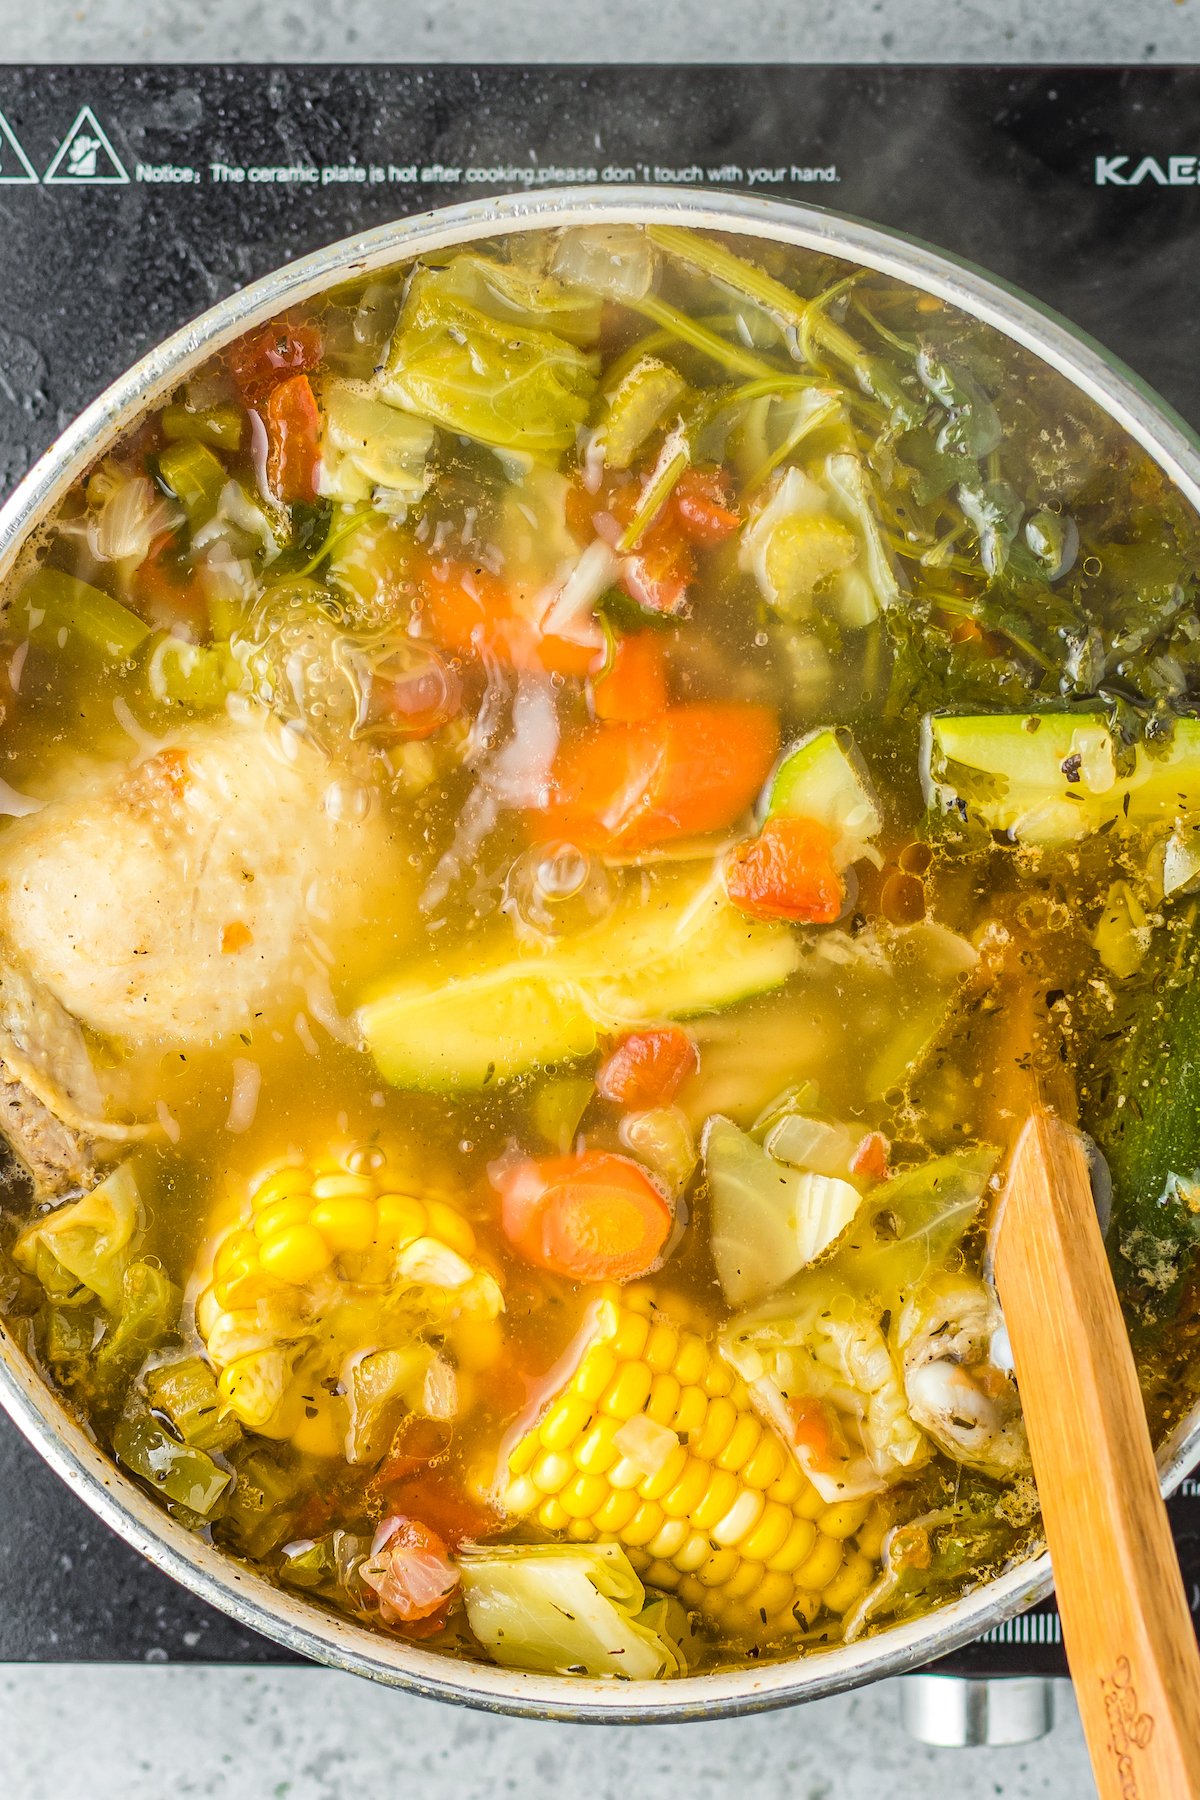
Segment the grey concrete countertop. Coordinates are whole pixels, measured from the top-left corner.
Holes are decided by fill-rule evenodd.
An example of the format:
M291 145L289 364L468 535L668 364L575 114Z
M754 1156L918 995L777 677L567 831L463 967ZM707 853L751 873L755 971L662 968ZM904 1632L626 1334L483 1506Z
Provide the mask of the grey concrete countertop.
M953 1792L955 1799L1080 1800L1093 1791L1070 1690L1060 1692L1055 1732L1036 1745L1003 1750L938 1752L916 1747L900 1731L894 1683L763 1718L640 1730L544 1725L483 1717L374 1688L343 1675L309 1669L102 1668L0 1667L0 1795L22 1800L339 1800L413 1794L419 1800L477 1800L514 1793L531 1800L586 1793L593 1800L654 1794L665 1800L713 1800L741 1789L761 1800L921 1800ZM564 7L531 0L443 0L443 4L407 5L401 0L330 0L310 9L292 0L76 0L76 4L0 0L0 41L4 61L693 60L697 61L1164 62L1200 60L1200 0L1010 0L1002 9L971 0L761 0L750 6L618 0Z

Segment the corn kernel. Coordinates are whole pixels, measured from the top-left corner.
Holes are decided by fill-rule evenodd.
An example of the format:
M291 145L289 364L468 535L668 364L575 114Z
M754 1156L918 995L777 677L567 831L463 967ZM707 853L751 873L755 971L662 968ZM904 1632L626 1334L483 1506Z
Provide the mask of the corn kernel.
M672 1558L676 1567L684 1573L689 1575L696 1574L712 1556L712 1549L709 1539L702 1533L692 1531Z
M243 1273L248 1267L256 1265L258 1260L258 1243L252 1230L239 1229L232 1232L221 1242L214 1257L213 1268L215 1277L222 1277L235 1273Z
M381 1195L377 1203L378 1228L383 1236L401 1246L426 1234L427 1218L425 1208L418 1199L390 1192Z
M509 1453L508 1460L508 1469L514 1478L525 1474L540 1454L543 1447L536 1433L530 1432L518 1440Z
M781 1477L787 1465L787 1455L775 1434L769 1430L764 1430L761 1434L756 1448L740 1471L744 1481L753 1487L766 1490Z
M566 1529L569 1523L568 1516L556 1496L548 1496L543 1501L538 1511L538 1520L547 1531L561 1531Z
M684 1446L676 1444L675 1448L670 1451L657 1471L643 1479L638 1490L644 1500L661 1501L683 1476L688 1464L688 1452Z
M655 1305L653 1288L649 1285L640 1283L618 1291L615 1287L606 1290L626 1308L639 1314L648 1315L654 1311Z
M606 1416L595 1421L573 1449L575 1464L582 1472L597 1475L606 1473L617 1460L619 1454L613 1442L613 1435L619 1427L616 1421Z
M751 1597L754 1606L769 1619L789 1605L795 1586L789 1575L778 1572L765 1572L761 1584Z
M334 1199L347 1198L372 1200L374 1196L374 1183L364 1175L341 1169L336 1172L318 1175L312 1183L311 1192L314 1200L321 1202Z
M691 1534L687 1520L665 1519L658 1532L647 1542L646 1549L653 1557L665 1560L672 1560L677 1554Z
M532 1480L543 1494L556 1495L576 1473L572 1459L560 1453L544 1451L530 1470Z
M732 1506L725 1515L712 1529L710 1534L715 1544L722 1546L738 1545L751 1530L763 1513L765 1502L761 1493L751 1488L742 1488Z
M676 1412L681 1393L680 1385L670 1373L658 1372L652 1378L650 1395L645 1408L647 1415L658 1423L669 1426Z
M260 1261L263 1269L279 1280L295 1285L303 1285L328 1266L333 1256L323 1237L311 1224L295 1224L287 1227L263 1245L260 1251Z
M870 1509L870 1500L836 1502L825 1507L817 1521L819 1528L825 1535L843 1540L855 1534L864 1521Z
M505 1509L513 1514L523 1515L533 1511L540 1503L543 1497L535 1482L526 1473L519 1474L507 1485L504 1496Z
M859 1551L849 1555L832 1582L827 1585L822 1594L823 1603L835 1614L843 1614L864 1594L874 1578L875 1564Z
M573 1520L584 1520L592 1518L603 1502L609 1491L607 1482L600 1476L576 1475L559 1494L558 1499L568 1517Z
M811 1626L823 1608L823 1599L821 1594L807 1591L800 1591L793 1594L791 1610L796 1619L806 1627Z
M738 1566L725 1585L724 1596L735 1601L744 1600L755 1592L762 1580L765 1572L762 1564L749 1559L739 1559Z
M605 1392L601 1404L603 1411L616 1418L625 1420L642 1411L649 1396L651 1383L651 1373L644 1363L623 1363Z
M823 1591L833 1579L841 1565L843 1558L843 1546L841 1541L818 1534L815 1545L807 1558L799 1564L793 1572L793 1579L797 1587Z
M301 1453L321 1458L339 1458L345 1455L345 1433L339 1426L332 1407L316 1408L316 1417L309 1417L306 1411L295 1424L290 1434L290 1441Z
M252 1202L255 1209L263 1208L277 1200L297 1195L309 1195L311 1179L309 1171L303 1167L289 1166L277 1170L263 1177L253 1191Z
M610 1341L614 1352L620 1359L634 1361L641 1358L650 1330L650 1324L646 1318L635 1313L625 1312L614 1336Z
M731 1472L712 1469L704 1494L692 1509L691 1520L696 1529L710 1531L717 1522L726 1515L740 1491L738 1479Z
M685 1607L696 1610L704 1606L710 1597L697 1575L688 1574L681 1578L676 1589L677 1596Z
M538 1435L546 1448L552 1450L567 1450L587 1428L592 1418L592 1407L586 1400L569 1391L554 1404L544 1417L538 1429Z
M709 1402L702 1388L692 1385L682 1389L679 1402L674 1417L668 1422L679 1434L691 1436L702 1430Z
M816 1492L797 1462L789 1455L785 1455L785 1465L782 1474L766 1487L768 1497L786 1505L795 1505L803 1498L806 1506L816 1505L819 1511L820 1496L813 1497Z
M707 1588L723 1588L737 1570L741 1560L738 1550L727 1548L711 1552L704 1562L696 1571L698 1580Z
M586 1518L572 1518L568 1521L567 1534L570 1539L577 1542L591 1542L594 1536L592 1522Z
M729 1395L734 1387L734 1375L718 1357L712 1356L708 1359L702 1382L706 1392L712 1397Z
M611 1491L593 1516L592 1523L599 1532L623 1536L626 1528L637 1512L641 1503L636 1493L632 1491Z
M311 1222L336 1253L360 1253L368 1249L375 1237L378 1223L376 1206L370 1199L347 1195L320 1199L311 1212Z
M643 1546L648 1544L661 1528L664 1518L661 1507L655 1502L642 1502L623 1530L622 1540L625 1545Z
M889 1508L877 1501L872 1506L856 1538L859 1549L870 1558L877 1560L881 1553L884 1538L892 1522Z
M620 1492L638 1490L645 1477L645 1470L640 1461L621 1455L606 1472L606 1479L613 1488Z
M598 1403L608 1388L617 1368L617 1360L610 1348L603 1343L592 1347L583 1358L573 1384L581 1396L594 1403Z
M664 1560L655 1560L650 1562L642 1573L642 1580L648 1586L672 1593L679 1586L680 1576L671 1563Z
M707 1409L704 1427L691 1446L694 1452L702 1461L715 1462L718 1455L728 1442L736 1425L738 1414L733 1402L726 1397L718 1397L711 1400Z
M771 1567L771 1560L787 1540L794 1523L794 1518L790 1510L774 1502L768 1501L757 1524L739 1546L742 1553Z
M425 1204L429 1234L438 1238L465 1258L473 1257L476 1247L475 1234L469 1222L452 1206L438 1200L427 1200Z
M740 1473L751 1458L762 1435L762 1429L756 1417L750 1413L743 1413L738 1419L728 1441L715 1459L718 1467Z
M679 1345L679 1334L674 1328L662 1321L658 1321L651 1328L644 1351L644 1358L653 1373L664 1373L670 1370L677 1354Z
M626 1548L626 1554L636 1573L642 1576L652 1560L643 1548L632 1546Z
M807 1558L816 1543L817 1529L812 1521L801 1518L794 1518L786 1538L769 1559L769 1566L773 1570L791 1573Z
M681 1476L662 1497L662 1507L668 1517L692 1520L694 1510L707 1491L710 1478L710 1467L694 1458L689 1458Z
M679 1346L671 1371L682 1385L686 1387L698 1385L702 1380L710 1358L710 1352L703 1339L690 1332L682 1332L679 1339Z

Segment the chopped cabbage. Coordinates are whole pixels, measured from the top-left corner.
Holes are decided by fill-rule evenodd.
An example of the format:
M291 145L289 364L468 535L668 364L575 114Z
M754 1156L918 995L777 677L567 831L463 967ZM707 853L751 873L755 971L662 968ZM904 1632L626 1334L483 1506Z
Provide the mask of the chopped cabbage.
M322 385L323 426L320 493L345 503L366 500L379 488L407 503L419 500L427 483L427 460L435 435L432 425L385 402L367 382L333 379Z
M17 1266L38 1279L51 1298L60 1304L87 1303L94 1295L107 1312L114 1316L122 1310L125 1271L129 1263L132 1242L143 1221L136 1176L130 1163L123 1163L85 1196L34 1220L15 1241L12 1254Z
M598 360L578 346L593 341L599 325L599 301L581 297L550 279L537 278L479 256L464 255L440 269L420 268L413 276L380 382L381 395L394 405L494 447L553 457L571 446L590 412L598 375Z
M616 1544L578 1545L550 1544L465 1547L460 1556L463 1593L471 1630L482 1645L504 1666L560 1673L635 1680L659 1679L687 1673L682 1648L664 1631L663 1609L650 1600L623 1550Z
M998 1301L986 1283L972 1274L942 1270L928 1278L902 1306L895 1328L895 1343L901 1359L911 1418L954 1460L996 1480L1008 1480L1030 1469L1029 1449L1014 1379L993 1361L991 1347L1002 1322Z
M749 1305L772 1292L821 1255L842 1235L858 1210L863 1196L849 1182L779 1162L731 1121L718 1115L709 1120L702 1143L712 1212L712 1255L725 1297L732 1305Z
M895 602L899 591L871 502L867 480L858 458L845 450L830 454L812 470L789 465L771 481L764 499L743 532L739 556L740 568L754 575L764 599L780 616L797 621L811 617L821 599L831 598L841 623L853 629L864 627Z

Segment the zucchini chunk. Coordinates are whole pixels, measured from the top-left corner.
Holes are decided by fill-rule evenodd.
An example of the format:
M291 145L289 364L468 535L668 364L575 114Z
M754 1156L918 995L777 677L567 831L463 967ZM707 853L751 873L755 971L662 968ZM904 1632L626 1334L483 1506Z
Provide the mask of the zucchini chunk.
M797 816L818 820L830 830L838 844L838 861L843 868L862 857L883 826L877 800L852 735L847 728L823 727L787 751L778 764L766 792L766 817Z

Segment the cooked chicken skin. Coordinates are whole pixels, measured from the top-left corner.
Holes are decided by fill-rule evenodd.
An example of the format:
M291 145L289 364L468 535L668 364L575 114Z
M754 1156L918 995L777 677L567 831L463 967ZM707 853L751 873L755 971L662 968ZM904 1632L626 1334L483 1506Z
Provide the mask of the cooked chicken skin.
M109 768L82 780L64 796L14 824L0 840L0 932L9 956L83 1025L131 1045L214 1043L287 998L360 922L362 891L390 861L386 832L377 817L338 817L336 773L314 747L270 724L227 722L189 729L133 766Z

